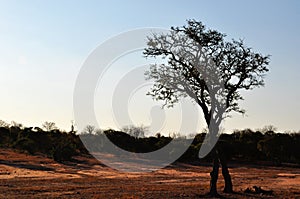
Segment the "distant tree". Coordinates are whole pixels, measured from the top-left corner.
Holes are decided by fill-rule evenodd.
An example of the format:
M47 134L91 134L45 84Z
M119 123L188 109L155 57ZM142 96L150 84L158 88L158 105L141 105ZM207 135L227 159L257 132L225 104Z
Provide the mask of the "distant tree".
M103 130L101 129L96 129L95 132L96 135L103 135Z
M264 85L264 75L268 70L269 56L264 56L259 53L254 52L251 48L247 47L242 40L225 41L225 35L215 30L209 30L200 22L193 20L188 20L187 25L180 27L172 27L169 33L153 34L148 38L147 48L145 48L144 53L145 57L159 57L166 61L162 64L155 64L151 66L150 70L145 73L147 79L151 79L155 81L154 85L149 93L154 99L164 101L166 105L171 106L183 97L190 97L199 105L203 112L208 127L211 127L212 123L218 127L224 115L215 114L221 108L216 101L220 92L223 100L221 105L225 104L226 113L233 111L241 113L246 112L239 106L238 101L243 99L239 90L250 90ZM217 196L217 184L219 165L221 162L225 185L224 192L233 192L231 178L225 160L219 156L219 151L215 148L211 152L213 159L213 171L211 172L210 195ZM212 137L218 137L217 132L210 132Z
M0 120L0 127L3 127L8 128L9 126L9 124L2 120Z
M43 123L42 126L46 131L50 131L55 130L57 129L56 124L53 122L49 122L47 121Z
M19 123L15 121L11 121L11 127L16 127L21 129L22 127L23 129L23 124Z
M155 134L157 135L155 135L158 139L162 137L162 135L159 131L158 133Z
M142 126L144 125L138 126L131 125L127 126L123 126L121 130L136 138L141 138L145 137L146 132L148 131L148 127Z
M172 139L183 138L186 136L180 134L178 131L177 133L175 132L171 133L169 133L169 137L174 138Z
M277 127L276 127L273 125L268 125L264 126L261 130L262 133L273 132L274 134L277 130Z
M196 134L197 133L191 133L187 135L188 140L189 139L191 139L195 138Z
M83 132L87 134L93 134L93 133L95 130L95 126L91 125L87 125L84 129L84 131Z

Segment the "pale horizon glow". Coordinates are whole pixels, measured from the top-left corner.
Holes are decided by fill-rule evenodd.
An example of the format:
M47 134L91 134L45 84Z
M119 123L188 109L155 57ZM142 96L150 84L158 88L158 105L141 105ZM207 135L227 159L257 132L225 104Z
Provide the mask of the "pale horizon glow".
M73 117L73 93L75 81L82 64L91 52L100 44L111 37L122 32L145 27L159 27L168 29L172 26L180 26L185 25L187 19L194 19L202 21L207 27L227 34L227 38L243 39L248 46L265 55L271 54L270 70L265 79L265 87L243 92L245 100L240 102L241 106L246 109L246 117L232 112L232 118L227 119L224 126L226 132L231 132L235 129L241 129L250 128L254 130L270 124L276 126L279 131L299 131L300 89L300 71L298 59L300 50L299 1L251 1L247 2L235 1L226 2L182 1L131 1L125 4L118 1L77 1L31 1L0 1L0 85L1 90L0 107L0 119L9 123L14 120L27 126L41 126L44 121L54 121L59 128L69 131ZM145 106L145 111L140 111L143 103L141 93L131 99L136 100L136 106L130 105L134 120L137 125L150 123L151 110ZM97 102L94 106L107 113L98 117L104 117L101 129L118 128L111 117L109 107L101 107ZM167 128L176 129L177 119L175 117L168 122ZM151 100L145 97L145 102L152 104ZM131 62L127 61L116 65L125 65ZM144 64L142 58L136 63ZM94 99L100 99L97 92ZM202 129L201 124L198 130Z

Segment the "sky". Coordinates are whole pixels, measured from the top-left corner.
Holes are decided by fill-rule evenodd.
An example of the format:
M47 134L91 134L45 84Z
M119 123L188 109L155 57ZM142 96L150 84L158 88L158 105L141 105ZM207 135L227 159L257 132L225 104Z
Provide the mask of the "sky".
M161 1L148 1L134 0L125 2L121 1L16 1L0 0L0 119L7 122L16 121L28 126L39 126L46 121L53 121L62 129L69 130L74 117L73 102L73 93L76 79L83 64L91 52L101 44L114 36L124 32L139 28L152 27L168 29L172 26L183 26L187 19L195 19L201 21L208 27L227 34L227 38L242 38L248 46L266 55L271 54L270 70L265 79L265 87L243 93L245 100L240 104L247 111L245 116L234 114L224 124L225 131L230 132L234 129L241 129L248 128L257 129L270 124L276 126L279 131L300 131L299 121L300 99L300 69L298 60L300 49L300 28L299 24L300 14L300 1L198 1L177 1L173 0ZM152 101L142 95L148 89L144 86L128 105L130 114L136 125L148 125L151 120L151 111L155 109L157 113L161 112ZM110 98L105 99L107 104L100 103L102 99L98 91L95 95L95 105L101 128L120 128L123 124L116 125L111 113ZM172 117L180 111L175 108L162 117L168 119L164 127L174 132L178 130L178 117ZM113 63L116 69L132 64L132 57L128 56ZM138 61L134 64L146 64L140 54L132 54ZM121 76L117 78L104 89L114 90L113 86ZM110 73L114 74L119 71L113 69Z

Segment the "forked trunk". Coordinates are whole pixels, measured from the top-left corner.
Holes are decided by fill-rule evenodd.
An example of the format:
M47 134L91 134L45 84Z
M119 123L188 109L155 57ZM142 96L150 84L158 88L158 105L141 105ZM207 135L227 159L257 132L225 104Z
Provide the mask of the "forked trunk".
M233 193L233 187L231 177L228 169L227 162L226 158L222 157L223 156L219 154L216 149L213 149L212 153L213 159L213 169L210 174L211 178L210 185L210 190L209 195L212 196L219 196L217 190L217 183L219 171L219 165L221 162L222 170L222 174L224 178L225 186L223 191L226 193Z

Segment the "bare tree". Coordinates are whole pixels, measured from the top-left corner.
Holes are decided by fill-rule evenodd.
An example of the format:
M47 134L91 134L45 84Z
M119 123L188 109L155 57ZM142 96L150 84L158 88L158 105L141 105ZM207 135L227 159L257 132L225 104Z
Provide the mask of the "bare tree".
M96 135L103 135L103 130L99 128L94 130Z
M251 48L245 46L244 42L240 40L225 41L226 35L214 30L207 29L202 23L194 20L188 20L187 25L180 27L172 27L169 33L165 34L152 34L148 39L148 45L144 52L145 57L163 58L165 63L151 65L150 69L145 74L147 79L153 79L155 82L149 93L154 99L164 101L166 106L171 106L183 97L189 97L197 103L202 109L208 128L214 125L218 127L213 132L209 132L211 137L217 137L219 126L222 119L227 116L229 112L233 111L241 113L246 112L239 106L238 101L243 99L239 90L250 90L264 85L264 75L268 70L269 56L264 56L259 53L254 52ZM217 190L217 184L219 165L221 162L225 185L224 192L233 192L231 177L229 173L225 159L221 157L221 151L215 148L211 151L213 158L213 170L211 173L210 194L214 196L218 195ZM224 114L218 114L222 108L224 108ZM222 100L218 100L221 95ZM221 101L223 103L216 103Z
M94 134L93 133L95 130L95 126L91 125L87 125L84 129L84 133L90 134Z
M121 130L136 138L141 138L145 137L146 131L147 133L149 128L142 125L140 126L128 125L130 126L124 126Z
M268 125L264 126L261 130L262 133L273 132L274 134L277 130L277 127L276 127L273 125Z
M46 131L50 131L55 130L57 129L56 124L53 122L49 122L47 121L43 123L42 126Z
M16 127L21 129L22 127L23 129L23 124L19 123L15 121L11 121L11 127Z
M10 125L6 122L2 120L0 120L0 127L3 127L8 128L9 126Z

